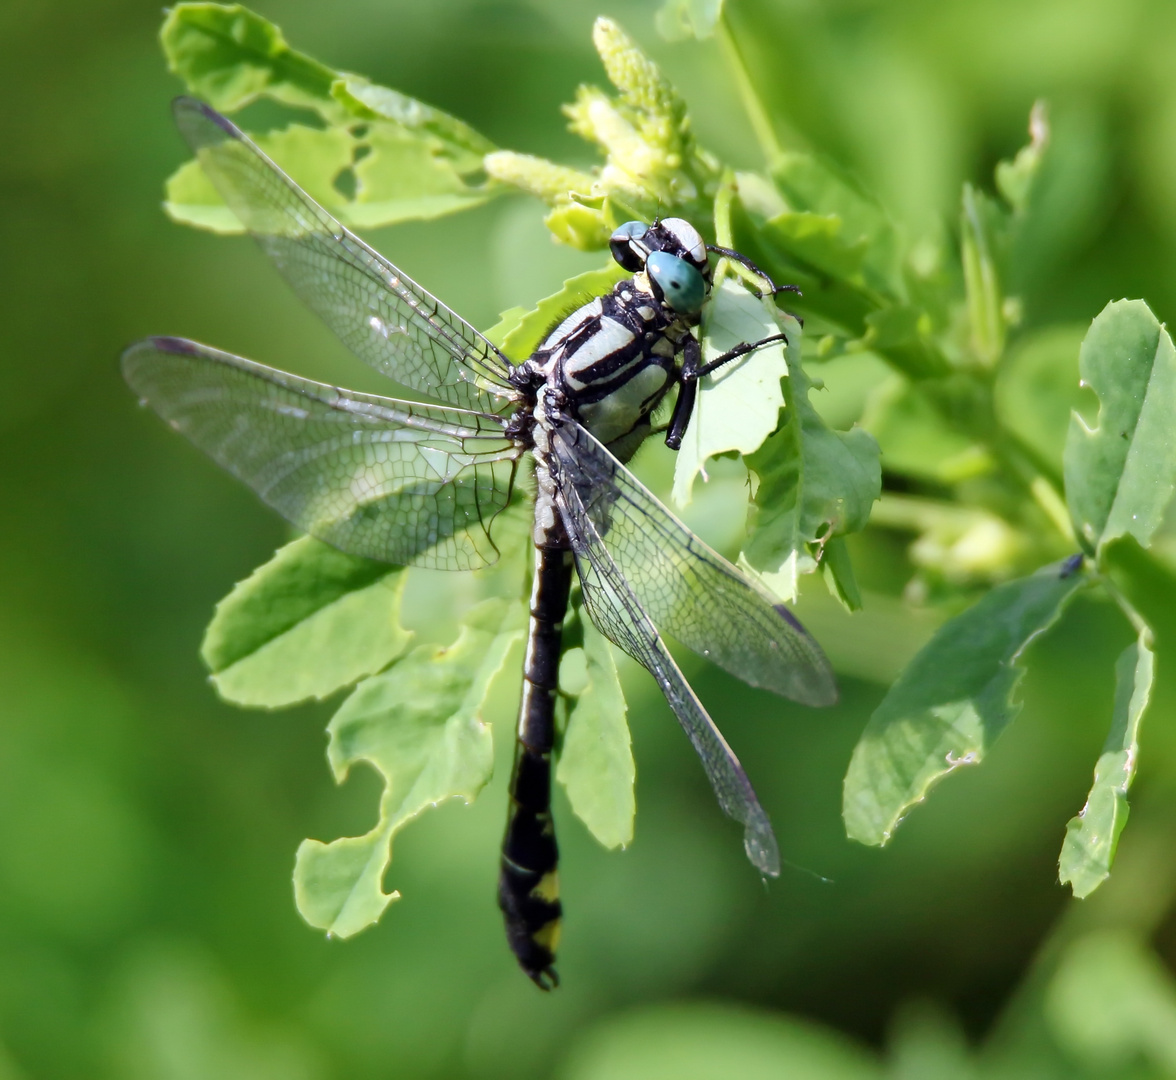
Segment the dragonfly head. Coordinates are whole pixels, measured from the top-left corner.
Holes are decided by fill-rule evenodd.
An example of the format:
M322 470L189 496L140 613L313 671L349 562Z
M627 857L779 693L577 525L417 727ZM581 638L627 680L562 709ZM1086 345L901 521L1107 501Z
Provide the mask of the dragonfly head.
M710 273L705 242L696 229L682 218L658 219L651 225L636 221L624 223L610 237L610 249L615 260L625 269L635 273L646 270L653 292L658 300L680 315L695 316L699 313L709 287Z

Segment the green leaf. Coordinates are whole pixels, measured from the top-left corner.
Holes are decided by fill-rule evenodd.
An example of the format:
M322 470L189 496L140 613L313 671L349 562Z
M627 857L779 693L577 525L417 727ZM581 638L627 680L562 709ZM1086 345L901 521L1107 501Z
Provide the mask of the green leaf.
M1084 399L1078 376L1078 355L1084 333L1084 327L1063 325L1048 327L1023 337L1007 353L998 370L994 391L994 404L997 417L1003 426L1014 433L1060 474L1063 450L1072 412L1082 404Z
M845 433L829 429L808 400L809 382L801 366L795 363L783 384L786 400L783 425L745 463L758 478L743 558L750 567L769 576L771 587L786 600L795 597L797 577L811 547L864 527L882 486L877 442L858 426Z
M987 367L994 366L1004 350L1005 325L1001 284L997 266L1000 253L998 247L1005 218L989 198L966 182L963 189L961 217L961 249L972 349L977 358Z
M1045 992L1044 1013L1049 1032L1072 1060L1083 1062L1085 1076L1171 1076L1176 1069L1176 984L1162 960L1134 934L1124 929L1104 929L1091 932L1073 942L1065 952ZM1131 1068L1131 1063L1141 1057L1157 1066L1157 1070Z
M995 181L997 189L1007 202L1015 214L1021 215L1028 211L1033 191L1049 141L1050 132L1044 101L1037 101L1032 108L1029 122L1030 142L1021 149L1013 160L1001 160L995 168Z
M835 240L842 253L837 260L851 258L847 253L861 246L862 255L851 257L858 261L863 280L869 287L895 299L905 300L905 287L902 281L898 237L893 225L878 203L862 192L855 183L828 164L804 153L786 153L773 165L772 176L793 213L800 212L839 219L840 227L834 231L826 225L828 242Z
M325 843L308 838L299 847L293 879L299 912L313 926L347 938L375 922L399 893L384 893L383 879L391 858L391 841L395 833L419 813L445 799L459 796L470 803L491 776L493 765L492 733L480 714L493 678L502 668L512 644L522 636L522 606L491 598L469 611L457 641L448 647L420 646L387 672L364 681L343 704L329 724L328 758L337 781L342 782L354 764L366 760L385 779L377 824L369 833Z
M351 166L356 142L346 130L338 128L316 129L294 124L283 130L256 138L257 145L285 171L295 178L301 187L317 201L333 212L338 212L346 206L347 199L334 185L335 178ZM224 234L244 232L243 226L224 202L195 159L184 164L167 180L165 210L173 220Z
M325 130L297 125L253 140L322 205L354 228L376 228L408 220L431 219L477 205L507 190L499 184L467 183L465 177L481 180L482 158L495 146L456 118L390 89L330 69L288 47L278 27L242 7L200 3L178 5L167 14L161 37L172 70L186 81L189 89L226 113L238 110L262 95L291 107L313 109L329 124ZM241 227L194 161L188 162L168 180L166 209L174 220L219 233L241 232Z
M846 543L843 537L838 536L831 539L825 544L820 565L825 583L830 593L850 613L861 610L862 599Z
M392 89L375 84L359 76L345 74L333 84L331 92L334 99L360 119L389 121L406 131L430 136L439 142L453 158L455 166L463 173L481 168L483 156L497 150L493 143L467 124L451 115Z
M884 466L889 474L929 480L939 484L951 484L992 471L995 462L989 450L947 419L928 399L922 386L896 374L870 393L862 424L878 442Z
M599 842L608 848L624 847L632 841L635 815L635 767L632 755L626 703L609 643L589 620L577 613L577 621L582 631L582 648L571 649L561 658L560 691L573 697L556 773L557 780L564 785L573 810Z
M1077 536L1087 552L1099 552L1107 542L1130 533L1146 548L1172 496L1176 474L1176 427L1171 420L1176 412L1176 353L1171 338L1142 300L1125 300L1109 303L1093 322L1080 350L1079 369L1082 382L1093 390L1100 402L1096 425L1073 413L1064 454L1066 496Z
M263 94L292 107L310 107L329 119L339 117L342 112L333 102L330 91L338 73L307 56L289 48L278 27L243 6L208 3L179 3L168 12L161 30L161 42L171 71L185 81L190 92L204 99L223 113L238 110Z
M942 626L899 677L871 718L854 751L844 782L843 813L848 836L865 844L885 845L905 813L925 798L931 785L962 765L978 763L1021 707L1014 694L1023 674L1024 653L1033 640L1052 626L1069 600L1087 581L1085 573L1060 564L993 589L976 605Z
M354 228L375 228L407 220L430 219L477 205L497 194L493 189L468 187L451 164L424 140L390 125L371 125L360 138L341 128L316 129L294 124L283 130L256 137L255 143L323 207ZM205 175L195 159L182 165L167 182L165 209L173 220L223 234L243 232L243 227ZM350 173L354 194L346 195L336 182Z
M428 220L479 205L500 193L499 189L467 186L453 161L438 154L427 139L391 125L373 125L363 137L356 139L353 153L356 195L338 204L335 210L350 224L357 228L377 228L409 220Z
M778 214L764 224L763 231L767 238L778 245L790 255L816 269L837 278L863 285L862 268L869 241L865 236L844 236L843 220L839 215L789 210Z
M722 15L723 0L666 0L656 14L657 31L667 40L674 42L693 38L704 40L712 36Z
M601 250L606 247L612 230L608 226L603 209L598 209L573 201L555 206L544 219L544 224L558 241L578 250L587 251Z
M1142 634L1139 641L1128 646L1116 664L1116 690L1111 729L1095 769L1094 782L1082 811L1068 822L1059 862L1059 881L1070 884L1074 895L1082 899L1089 895L1108 877L1120 834L1126 823L1129 811L1126 795L1135 774L1138 757L1138 736L1141 719L1150 699L1154 672L1154 655L1145 639Z
M679 508L690 504L694 481L711 457L733 451L746 455L758 449L777 427L785 400L780 381L800 362L801 326L792 316L773 317L763 302L735 282L727 278L712 293L703 313L702 343L704 364L742 343L751 343L784 331L788 336L787 357L782 343L770 345L731 362L704 378L675 464L673 498Z
M403 653L412 635L399 625L400 604L405 582L405 568L351 556L308 536L286 545L219 603L200 650L220 696L243 706L278 707L325 697L385 667Z
M558 292L539 301L533 309L513 308L501 315L498 323L486 331L486 336L516 363L521 363L529 357L560 320L590 300L610 291L616 283L629 275L611 259L608 265L598 270L588 271L566 280Z

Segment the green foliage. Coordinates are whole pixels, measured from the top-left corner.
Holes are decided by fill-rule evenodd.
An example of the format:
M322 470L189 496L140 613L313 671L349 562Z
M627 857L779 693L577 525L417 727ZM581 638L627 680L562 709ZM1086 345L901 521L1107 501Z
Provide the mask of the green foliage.
M724 264L702 322L704 359L785 328L789 346L766 348L707 377L675 468L673 495L679 506L706 501L695 485L715 458L739 456L753 485L749 535L740 560L786 600L798 597L802 575L819 570L832 596L851 612L873 602L850 558L888 530L908 544L907 601L935 605L943 623L888 691L854 749L844 783L844 825L851 838L882 845L939 778L981 759L1021 709L1017 687L1034 660L1027 646L1057 622L1080 588L1104 591L1130 623L1138 640L1120 660L1116 710L1086 809L1070 822L1060 860L1061 878L1083 897L1106 878L1127 813L1126 794L1140 749L1137 732L1151 693L1152 653L1163 653L1122 537L1136 540L1145 562L1159 553L1176 474L1170 418L1176 398L1176 354L1166 332L1142 300L1111 303L1086 331L1076 363L1077 326L1027 326L1025 296L1040 268L1060 256L1082 197L1072 163L1098 164L1074 127L1056 140L1043 104L1032 107L1027 145L996 166L992 187L963 184L957 237L899 227L873 192L822 155L782 147L727 10L718 0L668 0L657 19L667 37L717 40L763 153L760 172L735 172L698 142L682 95L616 22L597 19L592 37L612 90L582 85L564 114L601 160L572 166L497 147L462 121L396 91L326 67L290 49L275 26L239 7L183 3L169 13L162 38L173 71L220 109L236 110L260 98L317 115L317 127L297 123L258 137L259 144L330 210L357 228L443 216L516 189L544 201L548 231L563 245L600 251L619 221L677 214L693 220L710 240L741 250L777 282L799 284L804 295L783 294L807 327L725 276L729 269L757 289L765 284L744 266ZM395 605L413 571L376 571L298 541L232 594L210 628L204 651L220 693L242 703L273 705L325 695L366 676L332 721L331 761L340 778L355 760L372 760L386 780L379 825L365 836L302 846L297 872L299 907L313 924L346 935L376 920L392 897L381 887L393 833L429 803L456 793L470 798L488 777L489 743L477 709L521 618L519 603L496 602L490 630L484 608L448 651L424 644L406 657ZM561 669L567 724L558 771L576 812L605 846L625 845L633 835L633 766L623 700L608 647L586 623ZM571 278L552 296L506 311L488 336L519 362L558 320L622 276L614 265ZM168 181L168 212L177 220L222 233L238 228L193 161ZM886 373L855 390L859 404L827 423L822 385L867 359ZM1079 379L1098 396L1098 418L1084 417ZM287 592L306 601L288 613Z
M387 666L403 654L412 636L398 624L405 577L403 568L348 555L306 536L287 545L221 601L206 632L201 652L218 692L228 700L243 706L279 707L328 696Z
M230 115L261 98L317 114L326 128L293 124L283 130L257 136L258 145L323 205L349 225L359 228L373 228L407 220L434 218L478 205L507 189L482 181L483 159L495 147L466 124L426 104L348 73L334 71L289 47L277 27L239 5L180 3L169 11L160 36L171 70L186 82L188 90ZM175 221L221 233L241 232L241 227L194 160L182 166L167 182L166 210Z
M1092 388L1100 403L1097 419L1089 421L1076 412L1071 421L1065 452L1066 491L1077 537L1089 553L1099 552L1104 544L1128 533L1146 547L1160 524L1176 483L1176 440L1171 419L1176 405L1176 350L1169 335L1143 301L1120 301L1109 304L1093 323L1080 351L1079 368L1083 385Z
M555 324L589 300L608 291L625 276L622 268L610 260L610 265L599 270L588 271L564 282L562 290L542 300L532 309L514 308L502 314L497 324L486 331L486 336L500 348L514 363L520 363L532 354Z
M924 800L931 785L961 766L980 763L990 746L1021 709L1014 695L1024 672L1023 656L1030 643L1056 622L1066 604L1086 581L1083 572L1053 565L1028 578L997 587L969 611L944 625L906 668L873 715L854 752L845 779L843 812L848 835L866 844L884 844L905 814L916 804Z
M802 368L797 364L787 380L785 420L779 431L746 459L749 470L759 478L744 558L754 568L765 573L782 597L795 597L798 573L814 568L822 547L829 539L862 529L880 492L881 480L877 442L860 427L843 433L829 429L809 401L809 384Z
M1162 1075L1169 1075L1176 1066L1176 987L1168 970L1135 935L1123 930L1102 930L1075 941L1062 960L1045 996L1045 1014L1057 1039L1073 1056L1111 1074L1142 1059Z
M573 809L595 838L607 848L625 847L632 841L636 806L634 794L635 767L632 755L625 700L609 642L583 614L583 609L577 605L575 623L565 628L566 642L560 668L560 694L570 704L555 778L564 786Z
M299 847L294 875L295 895L300 913L312 925L346 939L375 922L399 893L384 893L383 879L391 859L391 841L396 832L425 809L453 796L471 802L493 774L492 734L480 714L492 680L501 671L511 647L523 634L518 606L491 599L469 611L457 640L447 648L423 644L386 672L364 680L346 700L330 722L328 758L337 781L341 783L355 764L366 761L379 772L384 782L377 823L367 834L324 842L308 839Z
M1117 844L1128 817L1127 792L1134 778L1139 750L1139 725L1152 693L1154 656L1145 635L1123 652L1116 666L1116 694L1111 728L1103 751L1095 767L1094 782L1082 811L1068 823L1059 863L1059 881L1070 884L1075 896L1086 897L1108 877Z
M641 1080L654 1076L698 1080L722 1076L737 1076L744 1080L769 1080L783 1076L829 1080L879 1080L883 1071L866 1055L831 1038L814 1025L797 1020L764 1015L752 1011L701 1005L671 1005L639 1012L605 1026L571 1058L560 1080Z
M692 497L694 482L710 458L729 452L748 454L759 448L777 427L785 401L781 381L788 377L790 366L783 343L774 343L714 371L705 379L675 463L673 498L678 507L688 506ZM704 311L703 333L703 360L704 364L743 342L754 342L782 332L788 333L788 351L799 366L801 328L794 318L780 317L731 280L726 278L718 285Z
M702 39L710 37L716 31L723 7L723 0L665 0L657 15L658 30L666 39L676 41L691 37Z
M208 3L181 3L168 11L159 35L170 70L186 82L190 92L203 98L220 111L232 112L263 95L293 107L319 109L328 99L336 74L320 63L289 48L279 28L243 6Z

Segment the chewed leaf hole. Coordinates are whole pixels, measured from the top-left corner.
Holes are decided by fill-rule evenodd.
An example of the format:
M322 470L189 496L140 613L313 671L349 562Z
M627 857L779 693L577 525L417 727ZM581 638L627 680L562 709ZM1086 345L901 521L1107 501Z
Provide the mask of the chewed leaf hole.
M346 167L333 178L332 185L348 202L354 200L358 191L358 181L353 167Z

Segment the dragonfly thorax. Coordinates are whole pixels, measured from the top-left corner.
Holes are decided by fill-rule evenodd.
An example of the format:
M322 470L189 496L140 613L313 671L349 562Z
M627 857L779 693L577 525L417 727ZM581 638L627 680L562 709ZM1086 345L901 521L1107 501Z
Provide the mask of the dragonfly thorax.
M677 353L698 317L679 313L658 297L646 274L642 272L618 283L610 293L589 301L559 323L526 363L534 378L555 390L569 413L623 460L627 460L650 430L650 416L678 377Z

